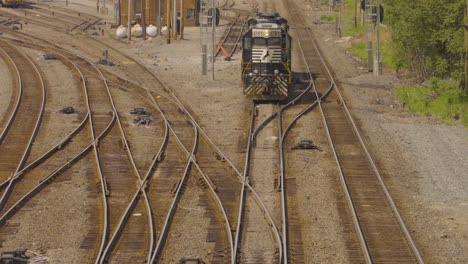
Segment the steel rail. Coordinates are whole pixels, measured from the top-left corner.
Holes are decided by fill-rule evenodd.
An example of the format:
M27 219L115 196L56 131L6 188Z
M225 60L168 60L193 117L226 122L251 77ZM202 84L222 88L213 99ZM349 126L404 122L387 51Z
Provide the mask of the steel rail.
M99 154L97 148L98 143L100 138L96 138L94 130L92 111L90 105L90 101L88 92L88 88L86 84L86 79L83 74L78 65L72 61L69 60L72 65L77 68L83 81L83 88L86 100L85 100L88 113L90 114L89 117L90 130L92 142L92 147L99 177L100 183L101 193L101 197L103 205L103 231L101 235L101 242L97 253L97 257L99 257L104 247L106 240L108 229L108 207L107 196L108 190L106 182L102 173L102 169L100 165L99 158ZM107 131L109 132L115 121L116 115L113 111L112 121L108 125L109 130ZM57 54L66 60L67 58L61 54Z
M252 145L252 137L255 124L255 116L256 108L255 103L252 104L250 125L249 127L245 158L243 175L242 180L241 194L239 202L238 216L234 246L234 255L232 259L232 264L237 264L237 258L238 252L240 248L240 244L242 229L242 222L244 214L244 204L246 196L245 191L250 171L250 165ZM281 256L281 249L280 254Z
M13 45L9 42L5 40L0 40L3 41L12 47L17 50L18 53L26 59L35 70L37 75L40 82L42 94L42 99L39 113L38 113L36 122L31 135L21 158L12 176L10 176L8 185L2 195L0 199L0 211L4 206L9 196L15 183L13 182L22 177L13 177L13 175L17 174L19 170L21 170L25 163L31 149L34 140L38 132L43 116L46 100L46 90L45 86L44 81L39 70L30 58L22 51Z
M0 145L3 141L3 140L12 124L17 113L21 102L23 91L23 87L21 79L21 74L20 76L19 70L13 60L3 48L0 48L0 49L4 56L8 59L8 63L15 69L16 74L14 75L17 79L18 85L19 83L17 98L14 108L8 120L6 125L3 129L0 135Z
M359 240L364 259L366 263L372 263L370 255L367 244L364 238L363 232L361 228L360 222L357 216L356 210L353 203L342 169L341 164L338 158L337 153L335 149L328 126L328 124L325 118L323 110L321 105L321 101L319 99L318 104L321 115L325 128L329 144L333 152L334 157L339 171L340 179L343 188L345 192L346 199L352 215L353 221L354 226ZM303 59L307 68L309 72L309 75L312 80L312 84L316 98L320 98L313 79L311 72L310 66L307 62L297 30L295 29L299 45ZM334 89L336 87L334 83L331 84Z
M227 215L225 211L219 198L216 194L216 187L209 178L202 170L194 158L195 165L207 184L210 188L212 193L217 201L217 203L223 213L225 219L227 224L226 226L226 230L229 231L229 237L231 231L229 223L227 219ZM144 97L137 93L135 95L140 97L154 107L157 108L157 104L153 97L152 100L154 101L150 101ZM140 85L131 80L127 80L119 76L116 77L126 83L130 83L138 87L140 87ZM106 79L106 81L113 84L126 91L134 93L133 91L127 89L116 83ZM168 100L175 105L179 105L175 101L164 95L156 92L155 93L164 98ZM189 150L186 150L180 140L178 140L179 145L187 154ZM173 131L171 126L169 126L175 137L178 139L177 134ZM46 42L50 45L55 46L54 44L44 40ZM149 93L149 90L143 87L140 88L144 89L144 90ZM159 109L158 109L162 115L165 112ZM90 74L96 74L84 69L86 71ZM53 49L58 49L62 50L61 48L57 47ZM164 116L166 122L170 122ZM75 54L73 52L67 51L71 54ZM50 47L42 46L41 47L48 48ZM22 40L18 42L24 43Z
M229 58L232 57L239 43L241 36L242 38L242 33L246 24L247 24L247 20L245 21L243 22L245 23L243 23L238 36L232 49L230 53L229 54Z
M285 253L284 255L283 264L287 264L289 262L288 255L289 250L288 243L288 235L287 228L288 220L287 203L285 191L286 185L285 180L286 176L284 146L285 142L290 131L301 117L313 109L318 103L320 101L327 97L329 93L333 90L334 85L331 85L324 95L322 95L318 101L317 99L313 102L306 108L301 111L286 127L283 132L279 131L280 139L279 143L280 159L280 179L278 188L281 190L282 202L283 232L283 249ZM282 112L280 109L278 117L281 121ZM280 127L282 127L282 123L280 120Z
M182 151L189 157L189 152L182 143L178 136L173 129L169 121L165 115L163 110L159 106L153 98L149 99L145 97L140 94L135 92L109 80L107 80L117 86L123 90L131 93L145 101L155 109L159 111L162 115L163 119L168 125L168 127L171 133L175 138L177 143ZM203 171L200 167L196 160L195 156L190 156L194 165L202 176L210 189L211 193L215 200L218 207L223 214L225 222L226 230L228 235L229 241L232 241L231 233L231 229L228 218L227 219L227 214L219 198L216 194L216 187L209 178ZM231 246L232 251L232 242L230 242ZM134 85L138 86L137 84Z
M85 13L79 11L75 11L69 8L62 7L52 4L54 2L48 2L47 4L36 1L35 2L31 1L24 1L27 5L31 5L38 6L46 7L49 9L53 8L56 10L57 10L63 14L65 13L74 14L84 15L91 18L97 19L100 17L91 14ZM46 10L46 8L42 8L42 9ZM76 4L78 3L73 3Z
M230 227L229 222L227 219L227 215L218 196L216 194L215 187L211 181L201 169L192 156L190 158L197 168L207 184L209 186L212 193L216 199L215 199L223 214L225 219L226 224L226 228L228 232L229 238L231 234L230 231ZM171 126L169 126L170 130L172 131L176 138L180 146L184 149L184 147L182 143L176 134L173 130ZM150 205L149 207L149 202L146 196L146 193L143 188L146 204L148 205L147 210L151 210ZM102 74L100 70L99 71L102 79L105 80L107 87L107 80ZM152 242L154 235L151 235L151 239L150 248L152 248L153 242ZM78 55L68 51L67 52L86 60L86 59ZM132 160L134 167L137 172L135 163ZM107 247L105 251L107 253L110 247ZM121 124L119 124L122 133L124 133L121 127ZM162 115L164 114L162 110L159 109ZM116 122L120 123L118 117ZM125 139L125 144L128 145L128 143ZM153 230L153 225L151 225L151 229ZM150 233L154 234L154 230ZM154 222L151 219L150 223ZM169 123L167 119L164 120ZM155 101L152 103L157 104ZM88 63L92 63L89 60ZM186 153L188 151L185 149ZM139 181L141 182L141 177ZM129 148L126 149L129 151ZM101 262L103 261L101 258ZM114 108L115 110L115 105Z
M312 87L312 83L308 85L306 89L295 98L283 106L269 117L264 120L255 130L253 134L253 138L255 139L261 130L273 120L275 119L280 112L285 110L294 105L305 95L310 91ZM254 145L256 145L256 144L255 140L253 141Z
M140 183L143 181L141 176L136 165L135 160L132 153L122 125L120 119L119 115L114 102L112 94L110 90L106 79L99 68L93 63L83 57L79 56L82 59L86 61L95 68L95 69L99 74L104 82L111 104L113 111L117 117L117 123L124 143L126 147L127 155L131 162L132 168ZM154 235L153 218L151 212L151 207L145 189L142 189L142 193L145 201L145 205L148 215L148 222L150 226L150 242L149 251L153 247L154 239ZM105 259L104 253L107 253L110 247L108 246L104 252L102 258ZM102 260L101 258L101 264Z
M283 128L282 115L282 111L279 111L278 118L278 138L280 139L278 147L279 147L280 161L280 177L279 182L281 195L281 206L282 228L282 242L283 250L284 254L283 255L282 264L288 264L288 252L289 248L288 237L288 229L287 204L285 182L285 165L283 145L283 139L284 135Z
M216 193L216 188L209 177L205 174L199 165L194 155L189 155L189 151L185 147L180 140L178 136L173 129L171 125L169 127L171 131L182 150L190 157L191 161L195 166L200 174L203 178L210 190L211 194L223 216L225 224L226 232L228 236L229 244L231 252L231 257L233 254L233 249L232 228L223 205L219 197ZM147 94L151 101L153 106L160 112L166 122L169 123L168 119L150 91L146 90ZM191 120L191 124L192 124L196 132L198 137L199 128L195 124L193 120Z
M111 121L98 137L99 138L95 138L94 131L92 127L91 112L89 107L89 103L87 103L88 109L87 119L89 118L90 125L92 137L91 143L77 155L68 162L58 169L55 170L50 174L40 181L38 185L26 194L15 203L5 214L0 217L0 226L2 226L6 220L10 218L20 208L35 195L38 193L50 183L50 181L65 171L85 155L92 148L96 148L96 143L100 139L104 137L109 132L112 127L114 123L116 118L115 113L113 116ZM77 70L80 75L83 82L83 87L86 99L89 100L87 92L86 79L82 73L79 68L74 62L70 61L70 62ZM80 126L83 126L84 120ZM104 195L106 193L101 191Z
M252 186L248 183L246 183L246 187L253 193L254 197L253 197L257 204L261 208L266 219L273 228L273 235L279 243L281 243L281 239L270 213ZM137 86L145 91L149 93L154 93L165 98L174 103L181 108L183 113L190 115L184 107L175 101L151 89L142 86L132 81L119 77L123 82L130 83ZM241 180L240 173L235 167L232 163L217 147L205 133L204 137L213 149L214 148L218 155L222 157L235 171L238 175L240 182ZM199 167L196 162L195 164L202 176L204 176L205 181L212 191L212 192L216 192L213 188L211 180L207 177ZM192 119L191 120L192 122L203 135L204 132L198 124ZM107 80L111 83L118 85L120 89L127 90L127 89L116 83L109 80ZM155 108L157 104L152 97L153 105ZM225 222L229 223L227 219L226 213L222 213L225 215ZM171 133L177 136L170 126ZM160 108L159 110L164 114L164 113ZM180 142L179 146L183 146ZM222 207L222 204L219 206Z
M28 21L28 23L32 23L34 24L41 25L59 30L67 31L68 29L67 27L59 26L53 24L38 20L24 17L16 16L15 14L15 17L18 17L18 20L15 21L17 21L21 20ZM0 24L3 28L7 28L7 24ZM41 17L44 18L45 18L45 20L50 19L45 17ZM0 13L4 13L1 11L0 9Z
M217 146L198 123L197 123L195 118L191 114L182 103L173 91L156 75L145 67L138 61L121 52L110 46L104 43L100 40L95 38L89 37L105 46L121 54L125 57L133 61L140 67L158 81L159 84L161 84L164 90L170 93L173 98L170 101L174 102L181 110L181 112L188 116L191 121L197 128L200 133L219 156L228 163L231 168L235 171L241 183L242 181L242 175L241 173L234 164ZM250 184L251 183L246 183L246 187L252 192L254 200L255 200L258 206L262 209L264 216L269 224L274 227L273 230L273 235L279 243L281 243L281 239L277 228L270 213L256 191ZM150 93L154 93L159 95L167 99L169 98L154 90L143 86L132 81L127 80L127 82L132 83L136 85L142 89ZM49 41L43 40L53 46L58 47L54 44ZM207 185L210 185L209 181ZM72 53L74 52L66 51Z
M193 163L192 158L195 154L197 150L199 137L197 130L194 125L194 137L192 149L189 155L187 155L187 159L185 169L182 178L178 181L174 199L171 205L168 213L164 222L163 227L158 240L152 256L150 262L150 263L154 263L156 259L158 259L161 252L169 231L169 227L172 223L174 215L175 215L176 207L179 202L182 195L181 191L186 181L187 181L190 170Z
M59 56L61 56L65 59L69 61L76 67L78 68L80 66L78 66L69 60L69 59L62 55ZM125 136L125 135L120 122L119 123L120 129L123 136L124 138ZM148 210L150 210L149 206L149 202L146 196L146 192L145 194L147 207ZM151 232L150 240L152 241L153 240L154 234L154 232ZM131 158L134 166L134 170L137 171L136 168L136 166L133 160L133 158ZM105 79L101 72L100 74L104 81ZM125 140L125 145L129 146L128 145L128 143L126 139ZM152 242L150 244L150 251L152 247ZM151 212L150 214L149 212L149 217L152 218ZM151 229L153 229L153 225L151 224L150 223ZM99 69L96 68L96 70L100 72ZM81 59L85 60L82 56ZM88 63L92 64L92 63L88 61ZM115 111L115 105L113 105L114 108ZM127 151L129 151L128 147L127 149ZM117 120L118 121L119 121L118 117ZM141 182L142 182L141 178L140 181ZM107 89L109 90L108 86ZM108 95L112 96L110 94ZM128 154L131 155L131 154L132 153ZM149 222L152 223L152 221ZM46 48L48 47L43 47ZM108 92L110 93L110 91ZM112 103L113 104L113 100ZM107 248L108 250L108 247Z
M60 142L50 149L43 154L38 158L27 165L11 177L16 177L21 174L27 173L30 170L38 166L42 162L46 160L51 156L57 152L63 149L63 148L84 126L89 116L88 112L83 119L77 127L73 131L63 138ZM0 189L4 187L8 182L8 180L3 181L5 182L0 183ZM17 41L16 39L12 39L8 38L10 42L11 41ZM20 103L17 101L15 108L16 109ZM0 49L3 53L3 49ZM3 131L2 134L3 137ZM0 142L1 145L1 139Z
M220 44L218 44L218 46L221 45L223 45L226 41L235 23L236 23L240 16L240 14L236 14L238 15L236 16L234 21L231 24L226 34Z
M145 67L138 61L134 59L131 60L135 61L141 67L158 81L163 87L166 90L171 94L177 104L184 114L186 114L192 122L197 128L199 132L211 146L219 156L225 160L236 173L240 181L242 182L243 176L241 172L237 168L234 164L217 146L198 123L196 120L183 104L173 90L166 85L157 75L150 71ZM277 228L269 211L266 206L260 198L258 194L255 190L250 184L251 183L246 183L246 187L251 191L257 204L262 210L266 219L270 224L273 228L274 232L273 236L281 243L281 239ZM144 89L148 92L155 92L150 89L144 87L140 85L137 85Z
M163 87L164 91L166 91L173 97L172 101L180 108L182 113L188 116L191 121L197 128L199 132L206 140L209 144L220 157L228 163L231 168L235 171L241 183L242 181L242 174L228 157L221 151L198 123L191 113L187 110L173 90L166 85L157 75L150 71L145 67L138 61L121 52L97 39L91 37L91 38L128 58L136 63L140 67L158 81ZM280 244L281 240L278 229L276 226L270 213L256 191L250 184L251 183L246 183L246 187L253 193L253 197L257 204L262 210L265 218L273 228L273 235ZM127 80L127 82L131 82L147 92L154 93L167 98L160 93L152 89L144 87L141 85L132 81ZM152 100L155 102L153 97Z
M76 56L90 65L98 72L98 76L103 80L109 100L111 104L112 108L112 112L116 117L116 121L123 141L125 145L129 146L128 142L125 135L117 110L114 103L112 95L108 86L106 78L103 75L100 69L96 67L96 65L87 59L77 54L67 51L63 51ZM150 204L145 190L143 188L142 192L144 199L145 203L145 207L147 211L148 215L148 220L150 227L150 234L149 236L150 242L149 250L150 252L154 242L154 234L153 221ZM96 260L96 263L103 263L106 259L106 255L111 249L114 244L107 243L107 247L101 247L99 254ZM140 182L142 182L141 176L138 170L130 148L127 147L127 156L130 160L132 167L133 171ZM121 230L122 226L117 226L117 230ZM115 236L119 235L119 233L114 232ZM116 238L113 236L114 240ZM150 254L151 252L147 253Z
M148 187L151 175L156 169L159 162L162 156L165 151L168 141L169 137L169 124L165 121L165 133L163 142L158 152L153 160L151 165L143 179L140 181L139 186L137 190L120 220L114 234L109 241L108 245L103 253L103 257L101 260L102 262L106 260L106 255L112 248L117 241L124 227L130 216L136 206L139 199L141 193L146 191L143 190ZM151 256L153 246L151 242L151 246L149 247L149 251L147 264ZM151 227L149 228L154 229L154 223L152 220L150 223ZM154 230L151 239L154 240Z
M88 119L89 115L90 114L86 114L79 126L78 126L70 133L67 136L54 146L44 153L38 158L27 165L11 177L16 178L27 173L31 170L38 166L43 162L49 158L51 156L64 148L67 143L77 134L79 133L86 123ZM0 191L7 183L8 185L8 180L4 181L5 182L0 183Z
M152 89L144 87L136 82L128 80L121 78L127 82L127 83L131 83L139 87L145 91L149 93L153 93L163 97L169 100L174 103L180 108L182 113L188 116L191 121L197 128L199 132L206 140L219 156L228 163L230 167L234 169L234 170L238 176L240 182L242 182L242 175L232 162L214 143L211 139L196 121L195 119L180 101L178 98L167 85L160 80L158 76L153 73L149 71L136 60L132 59L134 61L141 67L143 68L155 78L157 79L160 84L164 86L164 90L170 93L174 99L171 99ZM262 210L265 217L267 221L273 228L273 235L279 243L281 243L281 239L277 228L270 213L256 191L250 184L251 183L246 183L246 187L253 193L253 197L257 204ZM208 186L212 185L211 181L207 181ZM175 134L171 127L171 133ZM153 97L152 99L154 104L156 104ZM203 172L201 176L205 175ZM225 221L228 223L226 217ZM194 164L198 167L197 163Z
M384 192L385 196L389 203L393 212L399 223L407 239L418 262L422 264L424 261L417 248L415 243L410 234L386 186L365 144L354 120L341 93L337 87L336 89L337 93L342 103L349 121L351 122L354 131L357 136L361 146L364 151L367 158L378 181ZM311 33L309 29L306 29L312 41L313 45L317 52L331 80L335 87L336 87L333 77L323 58Z
M193 124L197 127L198 131L202 134L209 144L215 151L219 156L223 158L234 170L238 176L240 182L242 183L242 176L240 172L236 168L232 162L225 155L212 141L199 125L197 124L195 120L183 105L179 102L175 102L182 110L182 112L189 116ZM256 191L250 184L251 183L246 182L246 186L248 190L252 192L254 200L262 211L265 218L273 230L273 235L278 242L281 243L281 239L277 228L270 213ZM149 93L161 94L151 89L143 87L139 84L126 80L127 83L131 83L139 87ZM201 169L195 161L196 167L202 175L205 175ZM230 223L227 219L226 213L224 211L225 219L225 223ZM205 180L211 189L212 182ZM153 104L157 105L156 101L152 97ZM163 82L162 84L168 89L169 89ZM222 203L218 200L218 203L220 203L222 208ZM177 136L174 131L173 133L176 137ZM178 100L177 96L174 100Z
M22 197L3 214L0 218L0 226L3 226L7 220L17 212L23 205L37 194L48 185L52 182L51 181L66 171L74 164L78 161L94 148L96 142L105 136L109 132L113 125L115 121L115 115L113 115L112 121L108 125L102 132L95 140L91 141L89 145L73 158L63 165L57 169L53 170L50 174L40 181L36 187L31 190Z

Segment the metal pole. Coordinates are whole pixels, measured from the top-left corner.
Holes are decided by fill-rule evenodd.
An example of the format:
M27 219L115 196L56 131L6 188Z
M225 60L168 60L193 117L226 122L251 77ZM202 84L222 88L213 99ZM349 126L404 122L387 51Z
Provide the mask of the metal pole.
M161 12L162 14L161 9L161 0L157 0L157 11L156 15L157 19L156 23L157 28L158 32L157 30L157 35L161 35Z
M173 2L173 24L172 28L173 38L175 40L177 40L177 0L172 0Z
M142 26L142 36L143 40L145 40L147 39L146 30L146 0L141 0L141 12L142 20L141 18Z
M171 0L166 0L166 23L167 29L166 34L167 44L170 44L171 42Z
M121 25L121 0L118 0L117 4L118 5L114 7L114 10L116 18L116 23L117 25Z
M354 3L354 26L356 29L357 25L357 18L358 4L358 0L355 0Z
M215 42L216 18L216 11L215 7L214 0L212 0L212 13L211 17L212 27L212 41L211 58L212 67L211 74L211 80L214 80L215 78L214 74L215 66L214 64L215 60L214 56L215 50Z
M202 75L207 75L207 52L206 33L208 24L207 23L207 11L206 13L207 0L200 0L199 22L200 28L200 44L201 48L202 66Z
M131 17L132 11L131 13L132 7L132 0L128 0L128 41L132 40L131 39Z
M467 95L468 93L468 0L466 0L465 8L464 23L464 73L464 78L462 82L462 87Z
M373 60L372 41L372 32L371 34L372 28L372 17L370 13L372 12L372 8L370 4L370 0L365 0L365 24L367 32L367 38L368 46L367 44L368 56L368 71L371 72L373 71Z
M380 0L377 0L376 7L377 14L376 19L376 49L374 63L374 75L378 76L382 74L382 64L381 60L380 43Z
M184 36L183 31L184 33L184 24L185 20L184 15L184 0L180 0L180 37L182 40Z
M202 47L202 75L207 75L207 45L203 44Z

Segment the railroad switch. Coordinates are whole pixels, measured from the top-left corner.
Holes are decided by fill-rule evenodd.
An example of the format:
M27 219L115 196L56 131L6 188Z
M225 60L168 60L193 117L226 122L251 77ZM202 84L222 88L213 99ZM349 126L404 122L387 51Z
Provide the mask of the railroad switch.
M13 251L5 251L1 253L0 260L0 264L27 264L28 262L29 257L25 255L25 254L27 250L28 249L20 248Z

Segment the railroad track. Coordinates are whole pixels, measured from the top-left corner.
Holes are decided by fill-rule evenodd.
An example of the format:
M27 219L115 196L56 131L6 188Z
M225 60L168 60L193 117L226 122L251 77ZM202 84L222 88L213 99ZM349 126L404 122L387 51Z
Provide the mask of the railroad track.
M236 207L236 204L232 202L232 198L240 200L239 195L232 189L244 185L242 189L250 192L250 196L254 202L250 204L257 206L263 213L266 220L272 227L275 226L273 219L266 207L250 183L243 180L243 175L216 146L196 122L193 118L188 110L182 105L173 92L156 77L150 73L146 85L151 88L155 85L148 84L155 80L159 83L155 90L149 90L143 87L139 87L137 94L141 94L142 90L148 94L147 100L158 110L158 96L168 100L166 101L176 107L174 111L167 111L168 107L164 105L164 110L161 109L161 114L170 112L175 117L168 117L167 122L168 126L174 120L175 126L180 125L177 129L168 128L174 136L185 134L184 130L192 129L194 131L198 131L203 139L205 144L203 148L206 154L198 154L194 156L189 154L190 138L181 137L179 148L184 149L189 159L191 166L197 166L198 176L193 177L204 180L197 180L201 186L211 190L205 192L205 197L212 196L211 202L204 198L200 199L211 208L219 208L209 212L211 221L216 224L208 236L214 241L217 254L217 258L224 260L228 259L235 263L237 254L233 252L234 242L232 236L240 231L236 226L241 225L236 219L237 212L232 209ZM224 160L227 164L231 174L237 179L237 185L229 186L229 182L220 175L215 176L217 168L213 168L212 176L208 176L211 164L205 163L204 158L208 162L212 162L213 158L217 160ZM156 247L153 251L152 257L156 259L164 255L164 245L165 241L161 240L160 245L160 250ZM279 233L274 231L279 255L277 259L281 259L281 251ZM134 71L141 75L141 70L143 67L136 62L134 65ZM127 80L122 80L124 81L116 86L123 87L127 89L131 81ZM132 211L132 199L127 206L128 212ZM112 253L109 257L105 256L99 260L112 260ZM124 226L128 224L123 215L121 215L122 222ZM214 190L219 190L224 187L222 194L217 195ZM143 191L145 185L140 182L139 192ZM188 120L192 125L189 126L181 125ZM174 213L170 213L165 216L174 217ZM129 60L122 55L121 61ZM156 229L163 230L165 229L156 225ZM182 199L174 197L175 204L178 204L177 199ZM159 231L160 235L170 231ZM120 227L115 227L114 235ZM175 221L168 218L169 222ZM230 208L228 211L222 208ZM168 211L173 212L173 208ZM227 165L223 165L225 169Z
M218 245L219 250L224 253L218 255L219 258L228 258L230 257L229 248L230 248L229 243L227 244L222 244L225 242L219 241L221 243L218 243L223 245L219 246ZM214 229L220 230L228 230L228 229L223 221L216 220L213 218L218 224L218 225L219 226ZM181 111L179 107L176 107L176 111L174 111L180 115L181 115L180 111ZM225 233L225 235L221 235L220 237L228 237L230 236L227 231ZM218 203L219 206L222 207L221 204L222 203ZM194 159L191 159L191 162L194 162ZM222 223L222 224L220 227L219 225ZM184 122L186 123L186 119ZM203 178L206 179L206 178L207 177ZM209 180L206 181L209 182ZM214 194L214 192L211 193ZM223 218L225 217L220 217Z
M303 57L311 76L315 75L313 86L317 99L327 94L326 100L318 100L318 107L322 116L327 135L338 167L341 181L352 220L354 228L355 241L349 244L349 257L352 262L381 263L387 262L410 263L423 263L422 259L372 159L362 139L343 98L314 41L310 30L301 19L298 6L290 1L287 1L291 19ZM339 104L328 103L337 101Z
M105 209L108 201L110 224L108 228L105 225L102 232L101 245L101 250L103 249L108 233L115 228L117 220L122 213L122 207L126 205L127 201L121 196L129 196L129 190L131 190L133 181L128 175L132 174L131 169L124 169L127 165L127 155L120 150L118 143L124 138L121 124L115 109L108 111L112 102L105 102L107 96L111 96L107 85L100 83L99 76L99 70L93 66L89 69L92 64L82 58L65 58L64 55L58 55L63 57L78 68L87 69L81 72L82 76L85 81L85 92L87 96L88 106L88 111L93 113L90 118L91 122L90 124L93 141L92 145L95 153L96 161L101 180L101 191ZM107 222L107 208L102 215L106 224ZM119 124L120 132L113 125L115 121ZM141 237L150 238L149 233L142 236L137 236L139 241ZM84 240L99 241L99 238L87 238ZM23 193L17 192L17 196L21 197ZM129 144L122 140L124 147ZM93 89L87 89L87 85L93 87ZM102 88L107 88L108 95ZM99 155L99 153L104 150L104 155ZM133 166L133 170L137 172L136 166ZM91 232L92 237L97 233ZM11 216L12 210L7 213ZM113 191L108 190L109 185ZM132 153L127 153L130 158ZM96 141L100 141L99 147ZM110 175L107 179L103 177ZM99 257L100 252L96 253ZM92 72L93 69L98 72ZM101 86L101 90L97 89ZM145 228L143 232L147 232ZM146 255L150 254L147 251Z
M29 154L31 147L39 128L44 111L46 91L43 79L38 69L29 57L8 42L2 39L0 42L0 46L4 55L8 60L15 78L16 89L18 93L15 107L0 135L0 146L2 150L0 153L0 181L6 183L1 191L0 206L0 210L3 209L17 178L14 177L23 167ZM33 73L31 74L23 74L22 72ZM21 67L21 70L17 67Z
M243 13L238 13L234 20L230 25L226 32L225 31L224 36L220 43L219 43L215 52L215 57L219 55L219 53L223 53L224 59L229 61L235 52L239 45L239 40L240 42L241 37L245 31L247 20L250 15Z
M21 25L21 21L28 23L32 23L41 26L51 27L61 32L65 32L74 33L83 32L95 25L100 23L101 18L91 15L86 14L55 6L38 3L28 3L23 4L28 8L18 8L7 12L2 10L1 14L10 18L0 22L0 24L5 26L17 23Z
M53 17L57 20L70 24L67 28L68 28L70 32L82 32L88 29L92 26L100 22L102 19L96 16L76 11L70 9L48 4L36 2L31 2L27 1L23 4L31 9L36 10L42 13Z

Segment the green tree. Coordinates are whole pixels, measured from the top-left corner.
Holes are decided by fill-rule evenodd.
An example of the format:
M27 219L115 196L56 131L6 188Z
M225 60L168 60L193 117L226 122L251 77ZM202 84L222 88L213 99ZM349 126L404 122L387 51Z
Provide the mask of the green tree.
M391 26L392 34L392 38L396 48L395 57L396 65L400 68L407 68L413 73L416 78L422 81L431 76L442 77L451 77L461 81L462 77L464 61L464 13L466 0L384 0L386 11L385 23Z

